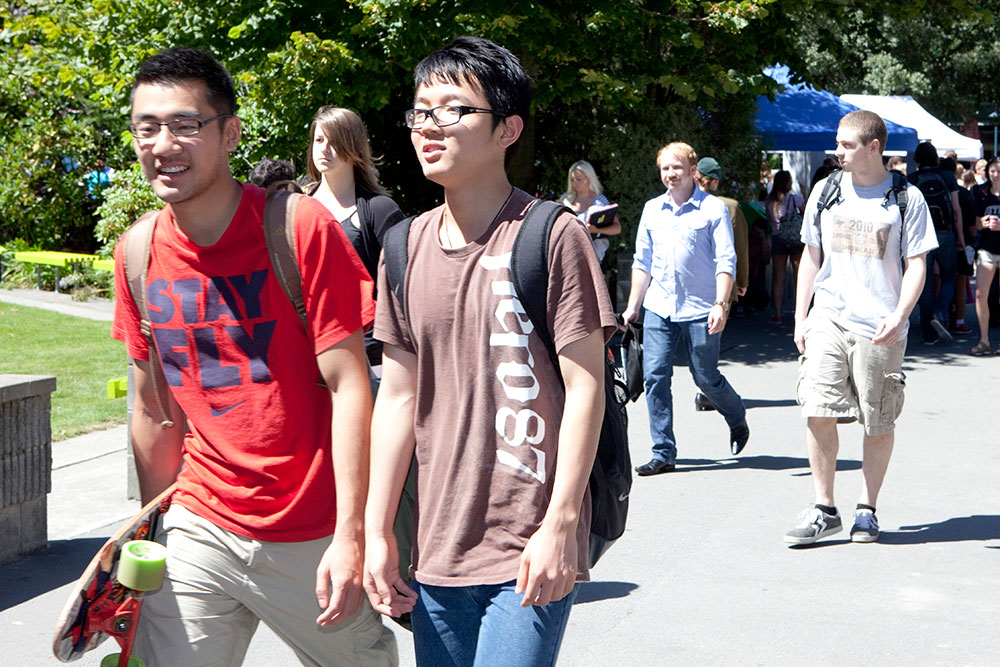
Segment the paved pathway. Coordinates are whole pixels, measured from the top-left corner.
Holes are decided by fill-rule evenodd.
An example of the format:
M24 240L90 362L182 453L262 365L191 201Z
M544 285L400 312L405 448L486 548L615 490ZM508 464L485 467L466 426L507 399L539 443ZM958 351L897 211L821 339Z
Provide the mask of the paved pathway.
M964 352L974 338L930 349L912 341L906 358L907 400L897 431L897 446L878 509L884 537L876 544L851 544L844 532L808 548L787 549L781 537L811 500L812 488L803 442L803 423L794 404L796 361L789 328L767 325L765 316L732 321L724 337L725 374L746 400L752 436L744 455L729 457L724 422L717 414L693 411L694 388L686 369L678 367L674 382L680 464L675 474L636 479L632 494L629 529L592 572L593 581L583 587L568 628L559 664L571 666L743 664L997 665L1000 654L1000 500L1000 440L993 411L1000 386L1000 357L972 358ZM49 649L52 628L73 580L117 522L135 510L124 498L124 434L121 428L54 445L53 491L49 498L50 549L0 567L0 631L6 664L54 664ZM840 509L849 515L860 489L861 428L842 426L837 492ZM259 629L245 664L251 666L296 664L291 652L266 628ZM650 439L642 399L630 407L633 462L647 461ZM401 665L414 665L409 636L400 630ZM112 648L106 644L76 665L95 665Z

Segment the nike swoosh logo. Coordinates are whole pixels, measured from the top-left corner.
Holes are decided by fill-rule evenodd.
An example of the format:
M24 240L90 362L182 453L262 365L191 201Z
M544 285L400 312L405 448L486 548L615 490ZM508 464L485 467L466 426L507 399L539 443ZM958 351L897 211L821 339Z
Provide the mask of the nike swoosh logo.
M619 502L623 502L628 499L629 495L630 494L624 493L619 495L618 500Z
M245 402L245 400L243 400L227 407L220 409L211 408L211 415L214 417L219 417L223 415L227 412L231 410Z

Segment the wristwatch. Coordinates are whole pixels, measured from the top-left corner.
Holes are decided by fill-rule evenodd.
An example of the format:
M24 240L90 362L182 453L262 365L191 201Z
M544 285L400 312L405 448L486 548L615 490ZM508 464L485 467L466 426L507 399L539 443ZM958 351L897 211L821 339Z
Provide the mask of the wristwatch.
M728 301L724 301L716 300L713 305L717 306L721 306L725 314L728 315L730 309L730 305Z

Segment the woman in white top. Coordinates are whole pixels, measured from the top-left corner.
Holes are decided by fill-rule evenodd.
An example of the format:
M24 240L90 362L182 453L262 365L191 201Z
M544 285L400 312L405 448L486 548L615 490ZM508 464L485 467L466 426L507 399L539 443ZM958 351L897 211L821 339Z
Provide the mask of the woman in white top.
M610 241L606 237L620 234L622 228L617 214L609 226L598 228L588 222L593 211L609 206L611 202L604 196L602 186L593 167L589 162L581 160L573 164L568 171L567 191L561 198L562 203L572 209L588 226L594 248L599 260L603 262L606 253L610 245Z
M782 308L787 266L790 260L792 267L792 277L797 275L803 244L799 241L783 240L780 235L782 221L795 209L800 215L804 212L805 201L802 197L791 192L792 180L791 173L783 169L775 174L772 188L765 200L765 207L771 228L772 286L772 303L774 314L770 321L776 324L782 324Z

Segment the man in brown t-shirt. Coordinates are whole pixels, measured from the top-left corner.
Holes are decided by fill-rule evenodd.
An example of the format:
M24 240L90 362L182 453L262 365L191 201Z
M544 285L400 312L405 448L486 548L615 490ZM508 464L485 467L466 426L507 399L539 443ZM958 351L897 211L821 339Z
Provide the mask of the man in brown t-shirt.
M392 615L411 610L418 665L472 664L477 656L502 649L510 664L554 664L578 581L586 580L590 510L585 498L603 414L604 343L614 328L613 310L585 226L569 213L556 220L549 240L547 318L558 355L557 369L512 288L510 262L513 241L535 199L510 185L505 170L505 153L519 139L530 104L530 81L512 53L484 39L463 36L421 62L416 71L415 107L405 117L424 175L444 187L445 204L415 218L410 229L403 305L387 286L385 265L380 266L375 336L385 343L383 377L373 419L370 490L366 515L366 588L375 609ZM417 463L416 536L412 557L413 591L400 580L392 523L412 454Z

